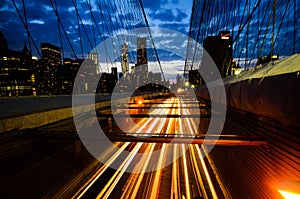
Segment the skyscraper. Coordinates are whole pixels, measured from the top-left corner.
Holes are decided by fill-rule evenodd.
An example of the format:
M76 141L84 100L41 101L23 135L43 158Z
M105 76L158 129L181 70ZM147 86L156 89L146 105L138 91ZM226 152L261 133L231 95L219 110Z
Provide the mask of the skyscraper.
M117 67L111 67L111 72L113 80L116 81L118 80L118 76Z
M219 70L220 73L223 78L229 75L231 75L231 62L233 58L232 51L232 47L233 41L229 31L220 31L218 36L210 36L205 38L204 40L203 47L207 52L211 58L212 58L216 65ZM204 57L208 54L203 54L203 60L206 64L205 60L208 57Z
M61 57L61 51L60 47L54 45L49 43L41 43L42 55L41 75L40 73L41 77L40 76L41 84L39 85L39 89L42 94L58 94L57 72L59 68L62 64Z
M121 66L123 75L125 75L129 70L128 55L128 46L125 42L121 47Z
M42 57L43 61L51 65L52 66L58 67L59 66L62 64L61 57L61 51L60 47L54 45L49 43L41 43Z
M146 42L146 38L144 37L140 37L142 38L137 38L137 64L138 66L145 65L145 70L146 68L148 73L148 68L147 66L148 62L147 57Z
M93 65L97 68L95 68L96 74L99 74L100 73L100 69L98 65L99 64L98 59L98 53L89 53L88 56L89 59L93 61L92 62L95 64Z
M88 58L92 60L95 65L98 65L98 53L89 53L88 56Z
M145 85L148 81L148 64L147 53L146 42L146 38L142 37L141 38L137 38L137 63L134 70L134 76L136 83L137 87L139 87Z

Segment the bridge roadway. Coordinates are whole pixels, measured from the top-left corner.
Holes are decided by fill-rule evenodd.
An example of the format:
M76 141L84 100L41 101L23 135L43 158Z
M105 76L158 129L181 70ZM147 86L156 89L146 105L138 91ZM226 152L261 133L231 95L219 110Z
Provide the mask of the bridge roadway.
M226 198L244 196L265 196L271 194L275 198L279 198L275 184L281 180L290 179L294 176L299 174L297 167L297 153L295 153L298 138L291 139L291 135L296 135L294 129L254 115L228 110L224 129L219 141L224 144L217 144L208 156L201 158L201 154L206 150L203 145L195 144L182 144L181 140L195 136L193 141L202 143L203 136L207 130L210 120L211 111L208 104L204 104L184 97L178 99L171 95L153 99L138 99L128 105L122 104L114 107L117 111L117 117L112 118L112 111L110 105L96 109L99 123L106 134L120 150L112 151L108 148L104 153L108 157L106 164L102 164L93 157L86 149L79 138L72 118L67 119L32 129L2 133L1 138L0 162L1 180L0 198L31 198L35 197L56 198L178 198ZM127 124L129 114L136 125L130 125L123 131L118 127L117 122ZM200 124L197 124L196 110L199 106L201 115ZM120 163L119 169L110 168L109 164ZM168 161L174 162L166 167L155 170ZM257 138L265 135L269 144ZM131 152L128 156L122 158L123 150ZM154 151L158 152L158 156L148 155ZM269 163L276 162L277 170ZM170 138L176 141L172 144L168 144ZM183 152L182 156L177 159L176 155ZM136 173L125 172L127 168ZM254 186L258 183L262 183L260 187ZM137 115L149 115L143 118ZM138 158L136 154L145 154ZM86 123L90 127L93 123ZM291 147L286 146L287 141ZM275 131L278 136L273 136Z
M90 156L80 141L72 136L69 140L71 134L76 135L76 131L72 119L67 119L58 122L34 129L20 132L16 132L18 140L8 137L7 145L14 143L15 147L15 153L3 152L7 157L2 159L2 184L6 189L0 191L3 195L13 197L26 196L31 197L32 195L48 197L101 198L192 198L200 197L209 198L215 197L224 198L221 181L214 177L212 166L207 159L200 156L204 149L199 145L156 143L126 142L113 142L121 149L116 152L109 154L108 162L104 165L100 163ZM172 117L150 117L144 118L134 117L134 121L137 125L127 130L137 133L145 133L189 135L201 134L194 118L184 117L180 118ZM131 103L126 109L120 106L119 114L124 114L124 110L130 114L171 115L185 115L194 114L195 107L199 107L199 103L188 99L171 97L154 100L143 100L143 104ZM121 132L114 120L100 114L111 114L111 109L104 107L98 110L98 119L103 129L107 134ZM121 161L120 170L115 170L108 166L115 161ZM123 150L130 151L130 155L123 160L118 159ZM201 113L209 114L210 110L202 104ZM139 160L135 158L135 153L145 153ZM160 151L158 156L147 155L154 151ZM128 168L134 169L135 173L128 173L124 171ZM116 119L126 122L127 118L118 116ZM173 163L164 167L163 166L167 159ZM184 154L180 157L176 157L180 153ZM16 187L19 187L18 191L14 191Z
M211 167L201 156L201 146L197 145L154 143L128 142L115 142L121 149L108 156L110 157L107 163L101 167L91 181L85 184L75 195L75 197L92 198L169 198L194 198L199 197L210 198L219 196L219 198L224 197L221 190L216 191L215 187L220 187L220 185L213 184L213 175L208 171L207 167ZM198 133L198 128L193 118L172 118L149 117L147 118L135 118L134 120L137 125L127 130L138 135L142 133L171 134L176 134L183 135L185 131L190 134L194 134ZM138 114L140 113L153 115L166 114L174 115L178 114L187 115L193 113L193 109L189 109L189 106L194 106L199 102L189 103L184 102L191 102L187 99L180 99L172 97L155 104L161 108L143 109L138 106L148 106L146 101L145 104L130 104L129 114ZM113 162L118 160L119 156L124 149L132 152L124 159L118 171L109 169L109 165ZM136 159L136 153L145 153L140 159ZM169 160L172 164L164 168L164 163ZM155 151L159 151L159 156L154 156L150 154ZM115 129L108 129L107 134L119 130ZM120 117L121 122L126 122L126 117ZM132 173L124 172L129 168L135 172ZM105 172L110 172L110 175L102 178ZM180 152L184 154L179 159L177 156ZM132 109L135 105L137 109ZM154 170L150 172L145 172L149 170ZM218 182L214 179L214 183Z

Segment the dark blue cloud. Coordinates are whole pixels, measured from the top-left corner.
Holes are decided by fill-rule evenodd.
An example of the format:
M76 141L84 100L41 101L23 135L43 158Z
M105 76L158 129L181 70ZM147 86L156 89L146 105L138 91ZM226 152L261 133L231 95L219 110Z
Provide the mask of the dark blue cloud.
M97 44L118 30L126 27L130 29L139 28L145 26L141 12L137 13L138 5L136 0L135 5L125 5L126 1L99 1L100 7L96 1L91 0L92 4L92 8L96 23L91 18L91 14L88 6L85 1L76 0L78 11L84 25L85 30L80 22L80 31L85 54L91 50L89 39L94 46L94 37L93 32L95 32L95 37ZM58 22L52 6L49 0L33 0L29 1L25 1L26 7L29 30L38 48L40 48L40 43L47 42L60 46L60 42L58 28ZM152 20L157 21L164 27L186 33L188 25L187 20L183 23L180 22L189 17L187 13L179 7L180 0L143 0L143 4L146 10L150 10L152 14L148 16L149 23L152 24ZM4 0L0 5L0 28L7 40L10 48L14 50L22 50L24 42L28 42L25 28L20 19L12 2L8 0ZM75 8L71 0L62 1L56 0L60 19L67 34L66 37L61 26L61 31L63 42L63 47L66 52L71 52L71 48L67 41L68 37L77 53L81 55L78 24ZM21 0L16 0L16 3L22 17L24 18L23 8ZM127 10L118 11L119 6L123 8L125 6ZM192 0L186 2L191 4ZM36 54L35 49L33 49L33 53ZM56 1L52 0L53 4ZM100 12L102 10L102 16Z
M142 1L144 8L149 8L155 10L161 9L162 5L166 5L168 2L168 0L156 0L154 4L153 0L144 0Z

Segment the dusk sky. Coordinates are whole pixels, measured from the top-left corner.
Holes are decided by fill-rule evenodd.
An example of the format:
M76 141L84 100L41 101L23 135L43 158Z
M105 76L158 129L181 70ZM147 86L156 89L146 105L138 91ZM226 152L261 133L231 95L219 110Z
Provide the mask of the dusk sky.
M192 4L192 0L142 0L150 26L166 28L182 32L183 33L188 34ZM47 42L60 45L57 20L50 1L48 0L25 0L29 30L39 48L40 42ZM14 50L20 50L23 48L24 42L27 42L27 36L26 31L17 13L13 3L9 0L5 0L0 6L0 28L7 40L10 48ZM74 41L75 48L79 48L78 41L78 37L76 12L71 0L65 1L57 1L58 7L58 11L65 29L70 36L70 39ZM92 22L88 7L85 0L77 0L78 10L84 24L88 32L91 31ZM100 20L100 12L95 2L97 1L91 1L92 10L96 18ZM19 9L22 16L23 16L23 12L22 1L16 0L16 4ZM63 38L65 47L68 48L67 40ZM126 11L128 15L131 11ZM98 44L101 40L97 40Z
M58 13L62 24L61 29L64 57L70 57L74 58L74 53L70 45L72 45L77 56L81 58L82 54L79 36L78 21L74 4L76 4L80 18L80 30L83 53L85 55L92 50L92 46L96 46L104 40L115 34L126 25L125 29L129 29L145 27L143 15L139 6L139 0L124 1L112 0L68 0L64 1L56 0L24 0L27 13L27 18L29 30L38 49L40 52L40 43L46 42L61 46L58 28L58 22L54 10L55 2L57 2ZM189 31L193 0L142 0L150 27L157 27L169 29L188 35ZM25 19L22 3L22 0L4 0L0 6L0 28L7 40L9 48L13 50L21 51L25 41L29 47L26 31L13 3L15 2L22 18ZM276 38L275 51L284 56L290 55L293 49L293 14L293 7L292 3L286 4L284 0L277 0L277 13L275 35ZM260 42L257 41L257 22L268 24L269 17L261 18L257 18L257 12L251 17L250 28L250 32L248 33L249 43L248 49L253 52L253 57L256 59L257 46L264 43L262 50L262 55L267 55L270 51L272 27L261 27ZM235 21L235 25L233 29L235 36L250 13L243 13L243 9L246 1L238 0L240 8L230 9L226 13L234 13L235 18L230 18L227 22L227 26L222 27L219 21L225 18L218 14L221 10L217 11L215 16L213 15L207 18L206 23L201 23L204 31L208 32L214 29L216 30L210 34L218 34L218 27L222 30L227 28L232 29L228 22ZM241 60L245 57L245 51L246 25L234 45L234 57ZM178 38L173 38L170 36L164 36L158 31L153 31L153 36L161 39L155 43L158 49L164 44L172 45L172 40L178 42ZM178 61L178 57L163 54L161 61ZM180 40L181 43L177 43L176 46L185 53L187 45L187 40ZM171 66L173 69L182 71L183 66L181 62L177 64L173 62ZM261 4L260 12L266 12L265 8L269 1L263 0ZM38 56L37 51L31 40L32 54ZM258 0L250 0L252 10L255 6ZM296 43L299 43L300 31L297 31L296 37ZM93 21L89 7L87 2L90 2L91 9L95 20ZM226 1L218 1L222 4L232 5ZM196 10L201 10L202 1L197 1L200 7ZM215 9L214 2L210 2L211 9ZM269 8L268 13L272 11L272 4L269 4ZM298 52L300 47L296 44L296 52ZM298 15L300 15L299 9L297 8ZM299 26L300 20L298 20L297 27ZM212 11L206 9L206 13ZM280 51L285 48L285 52ZM265 16L271 16L269 13ZM64 35L63 28L66 32ZM185 59L183 56L181 61ZM263 32L267 30L266 34Z

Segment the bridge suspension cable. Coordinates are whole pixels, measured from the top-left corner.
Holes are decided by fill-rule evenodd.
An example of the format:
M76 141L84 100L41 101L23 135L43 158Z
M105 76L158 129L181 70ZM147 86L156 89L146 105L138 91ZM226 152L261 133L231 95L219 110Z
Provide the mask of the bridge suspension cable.
M185 68L185 74L192 69L199 67L197 60L201 60L201 53L195 51L198 43L202 45L205 38L209 36L217 36L221 30L226 30L230 31L233 38L233 55L238 64L244 65L247 68L256 64L256 60L262 56L272 54L278 54L281 56L288 56L297 52L300 46L296 45L299 38L296 34L300 26L298 18L299 6L299 0L288 1L280 0L256 0L252 1L248 0L245 1L241 0L226 1L218 0L209 1L203 0L194 0L190 24L189 39L187 50Z

